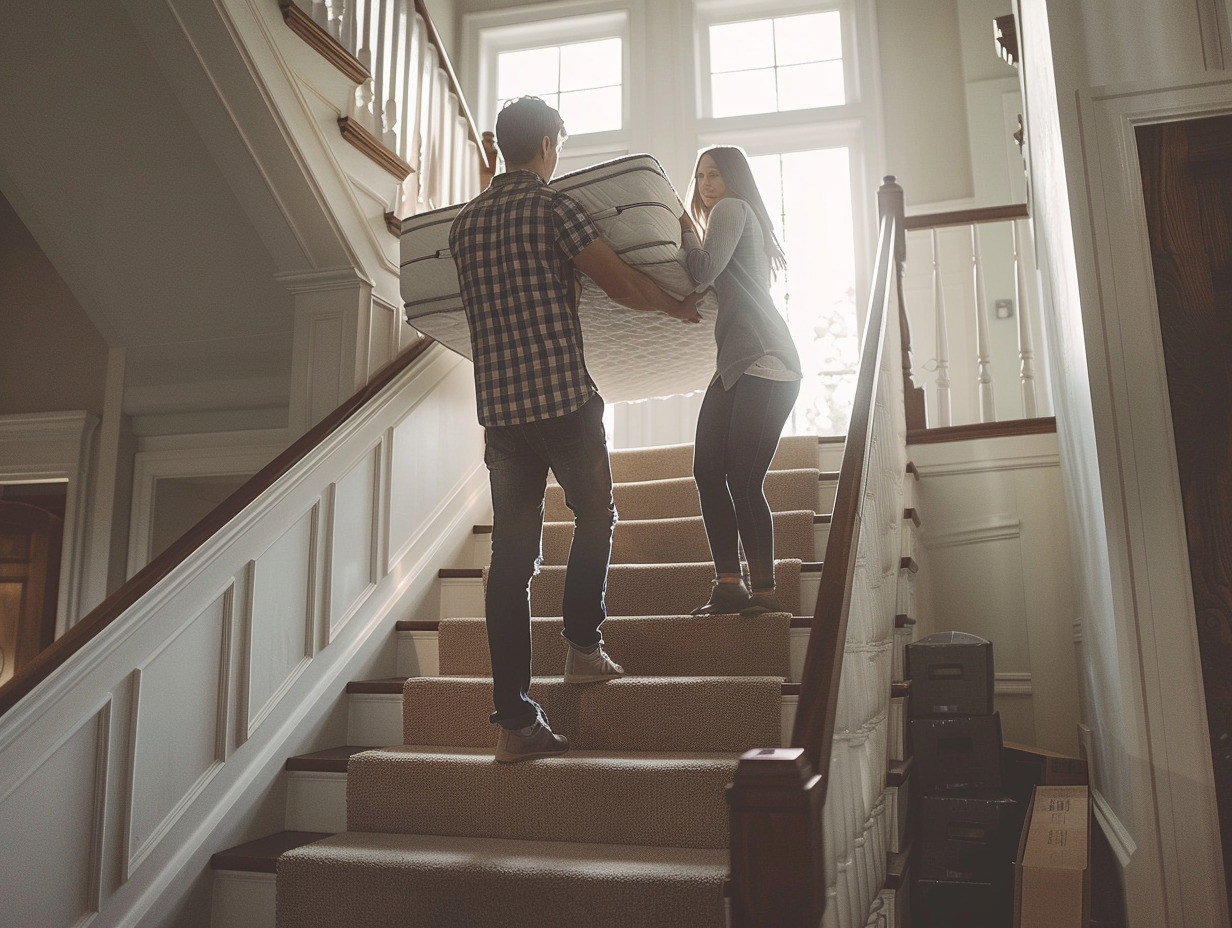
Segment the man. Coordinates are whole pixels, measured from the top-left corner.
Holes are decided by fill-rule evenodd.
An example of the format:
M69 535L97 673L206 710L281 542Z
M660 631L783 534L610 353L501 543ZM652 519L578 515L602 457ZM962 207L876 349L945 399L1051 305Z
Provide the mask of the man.
M698 322L696 293L679 302L614 254L584 210L566 194L549 187L566 134L560 114L537 97L523 97L506 105L497 117L495 135L507 168L458 214L450 233L450 248L457 265L474 358L478 419L485 429L485 462L489 470L494 516L485 608L493 675L494 721L500 726L495 760L507 763L566 752L568 739L553 732L542 708L527 694L531 684L530 581L539 568L547 473L551 467L574 514L575 530L567 566L562 612L567 651L564 681L582 683L618 678L624 670L607 655L599 627L606 617L605 592L616 513L603 419L604 403L586 369L578 314L576 269L586 273L610 298L634 310L660 311L686 322Z

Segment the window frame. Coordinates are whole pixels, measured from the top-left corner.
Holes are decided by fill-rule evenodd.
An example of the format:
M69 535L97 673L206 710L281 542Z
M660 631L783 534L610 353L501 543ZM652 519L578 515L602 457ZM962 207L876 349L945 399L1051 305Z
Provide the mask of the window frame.
M491 129L495 126L497 95L497 58L505 52L571 44L608 38L620 38L622 70L621 93L621 128L589 133L571 133L567 149L573 157L586 152L625 151L634 129L636 79L635 22L638 18L638 3L581 0L557 5L465 14L463 18L467 42L463 55L477 102L474 113L482 129Z
M863 110L863 83L858 65L856 10L850 0L833 0L823 3L811 0L694 0L695 65L694 69L696 118L701 122L778 118L788 123L810 120L850 119L855 113ZM771 20L788 16L824 12L839 12L846 102L839 105L718 117L712 116L711 79L709 30L712 25Z

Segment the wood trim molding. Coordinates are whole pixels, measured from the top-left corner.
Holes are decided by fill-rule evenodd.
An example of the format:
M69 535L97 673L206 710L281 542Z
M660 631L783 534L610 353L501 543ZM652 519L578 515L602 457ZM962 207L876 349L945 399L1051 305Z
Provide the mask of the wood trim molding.
M287 26L327 60L358 85L372 78L370 71L323 28L292 0L279 0L279 5L284 21Z
M369 383L303 435L198 523L122 585L79 622L58 638L18 674L0 686L0 715L4 714L74 654L121 616L184 560L219 531L385 388L435 343L431 338L424 338L417 341L373 376Z
M338 119L339 128L344 139L401 182L415 170L411 165L388 148L360 123L351 117L343 116Z
M1056 417L1040 417L1003 421L911 430L907 434L907 445L940 443L1052 433L1056 432Z
M402 229L402 221L391 211L386 211L384 216L386 227L391 234L400 238Z

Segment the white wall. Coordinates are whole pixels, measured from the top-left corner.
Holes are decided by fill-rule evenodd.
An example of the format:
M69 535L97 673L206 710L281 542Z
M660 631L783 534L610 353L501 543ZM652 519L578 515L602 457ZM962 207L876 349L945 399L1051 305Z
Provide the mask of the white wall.
M1201 694L1185 560L1175 556L1184 546L1174 468L1146 472L1141 461L1166 459L1172 438L1166 416L1156 410L1168 390L1158 358L1158 337L1148 313L1122 319L1132 305L1153 304L1151 281L1128 280L1143 273L1144 215L1128 207L1140 186L1132 147L1116 153L1102 148L1101 125L1136 94L1192 84L1227 57L1215 21L1215 2L1137 2L1120 4L1113 17L1104 3L1067 0L1019 0L1018 21L1023 58L1033 207L1046 301L1047 339L1055 361L1053 379L1079 596L1082 644L1081 685L1083 719L1089 725L1096 813L1125 869L1130 926L1226 925L1228 917ZM1170 101L1142 98L1141 108L1165 115ZM1152 551L1154 538L1172 540L1168 547Z
M920 611L933 626L917 633L958 630L978 635L992 642L996 677L995 698L1005 739L1073 755L1078 752L1078 692L1074 638L1076 604L1056 435L1045 434L908 446L909 457L921 476L914 497L923 522L919 555L927 589Z

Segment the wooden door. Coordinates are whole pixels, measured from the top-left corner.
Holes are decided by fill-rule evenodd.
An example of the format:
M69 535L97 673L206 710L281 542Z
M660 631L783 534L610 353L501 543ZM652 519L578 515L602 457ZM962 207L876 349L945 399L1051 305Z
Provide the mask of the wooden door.
M1139 127L1137 137L1178 465L1188 539L1190 565L1220 823L1226 887L1232 888L1232 569L1232 115Z
M54 639L63 524L59 517L37 506L8 500L0 500L0 663L0 683L6 682Z

